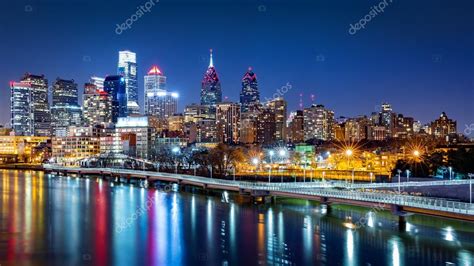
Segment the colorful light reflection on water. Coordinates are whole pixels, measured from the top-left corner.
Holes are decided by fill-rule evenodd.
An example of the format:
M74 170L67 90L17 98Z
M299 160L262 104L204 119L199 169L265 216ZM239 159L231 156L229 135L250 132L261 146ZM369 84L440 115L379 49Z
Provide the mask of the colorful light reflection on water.
M258 264L335 265L444 265L449 262L458 265L474 265L474 229L472 224L420 216L410 217L406 232L399 232L389 215L348 208L334 209L328 216L316 205L290 203L259 206L240 205L223 201L219 198L187 193L165 192L128 186L117 186L94 178L84 179L47 176L40 172L4 170L0 172L1 179L0 212L0 265L188 265L192 264L213 265L254 265ZM349 215L353 222L358 217L368 216L368 223L366 227L356 230L347 227Z

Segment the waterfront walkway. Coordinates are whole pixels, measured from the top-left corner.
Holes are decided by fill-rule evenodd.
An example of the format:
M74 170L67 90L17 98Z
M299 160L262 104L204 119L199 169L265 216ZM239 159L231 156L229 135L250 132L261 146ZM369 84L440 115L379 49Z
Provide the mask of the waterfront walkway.
M227 180L187 175L135 170L106 168L88 168L66 167L51 165L44 165L44 171L66 174L75 174L81 176L85 175L105 177L114 179L137 180L147 185L156 182L166 182L175 183L181 186L196 186L208 190L234 191L252 197L284 197L313 200L329 205L335 203L382 208L390 210L399 217L403 217L408 213L416 213L439 216L470 221L474 221L474 204L467 203L437 198L405 195L398 193L365 192L360 190L365 188L398 187L398 183L353 184L341 182L312 182L270 183ZM468 183L469 179L452 181L410 182L404 182L399 185L404 187L428 185L432 186L437 185L448 186Z

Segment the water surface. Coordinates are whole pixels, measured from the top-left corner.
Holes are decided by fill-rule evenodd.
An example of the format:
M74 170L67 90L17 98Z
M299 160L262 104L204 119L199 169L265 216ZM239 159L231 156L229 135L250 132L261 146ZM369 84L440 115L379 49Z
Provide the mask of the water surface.
M399 232L396 218L388 213L346 206L336 206L329 215L318 205L305 201L281 200L271 205L241 205L226 201L219 197L181 192L166 192L158 190L111 184L94 178L86 179L57 177L40 172L2 170L0 176L0 265L228 265L474 265L474 224L417 215L408 217L407 231ZM365 226L354 231L349 228L362 217L366 218Z

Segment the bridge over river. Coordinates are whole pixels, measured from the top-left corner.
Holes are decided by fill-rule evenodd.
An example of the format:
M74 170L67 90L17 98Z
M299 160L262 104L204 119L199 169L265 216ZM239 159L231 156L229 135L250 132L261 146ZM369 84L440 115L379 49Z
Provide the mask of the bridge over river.
M404 223L405 216L412 213L437 216L474 222L474 204L438 198L406 195L399 193L368 192L360 189L369 188L428 186L438 185L445 186L456 185L469 183L469 180L418 182L353 184L342 182L314 182L272 183L238 181L169 173L111 168L91 168L65 167L53 165L44 165L44 170L51 173L64 174L74 174L80 176L96 176L112 180L135 180L146 186L151 183L160 182L167 182L185 186L199 187L208 190L233 191L241 195L263 200L270 198L281 197L319 201L329 207L333 204L343 204L390 210L399 217L400 222Z

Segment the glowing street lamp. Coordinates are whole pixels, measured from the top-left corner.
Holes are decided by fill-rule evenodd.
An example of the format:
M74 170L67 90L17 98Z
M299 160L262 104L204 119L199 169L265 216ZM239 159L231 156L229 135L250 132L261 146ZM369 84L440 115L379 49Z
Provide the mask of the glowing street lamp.
M271 150L269 151L270 159L271 164L273 164L273 157L275 153L273 150Z
M180 152L180 148L178 147L173 147L172 149L172 153L175 154L175 174L177 174L178 170L177 154Z
M259 162L259 159L258 158L254 158L253 157L252 162L255 166L258 166Z
M347 160L348 168L350 168L350 158L353 154L353 150L351 149L346 149L345 152L346 157L347 155ZM354 170L352 170L352 183L355 181L353 181L354 179ZM347 183L347 178L346 181Z
M415 150L414 149L413 154L415 157L419 157L421 153L420 152L419 150Z
M353 151L351 149L347 149L345 152L346 156L349 157L353 155Z
M279 156L283 158L284 157L287 155L287 151L286 150L282 148L282 149L279 150Z
M255 158L252 159L252 162L255 166L255 180L257 177L257 173L259 161L259 159L255 157Z

